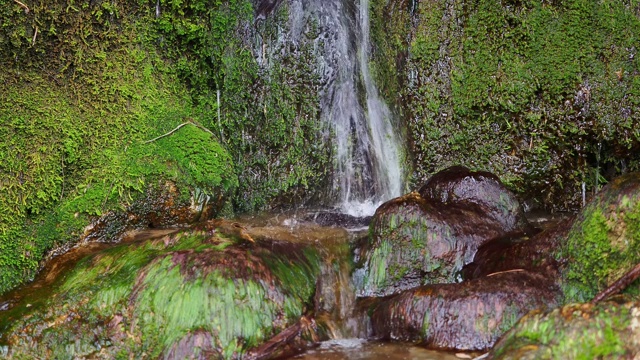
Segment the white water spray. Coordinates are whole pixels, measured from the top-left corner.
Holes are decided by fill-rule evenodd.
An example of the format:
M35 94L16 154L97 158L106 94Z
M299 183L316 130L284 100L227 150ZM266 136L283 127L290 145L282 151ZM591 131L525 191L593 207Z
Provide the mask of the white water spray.
M259 65L267 67L272 62L276 62L282 54L300 51L302 45L311 42L315 56L314 70L320 81L320 117L331 132L334 167L330 194L323 204L336 206L341 212L356 216L370 216L382 202L401 195L404 181L401 166L401 152L398 130L393 128L392 113L380 96L369 70L370 43L369 24L369 0L288 0L288 22L280 28L275 43L270 44L271 48L268 52L263 42L255 48Z
M333 127L336 140L335 152L336 170L334 177L334 188L339 195L339 208L345 213L356 216L371 215L382 202L401 195L403 182L398 135L393 129L391 112L386 104L381 98L369 70L369 0L361 0L354 32L347 16L335 15L341 20L338 25L340 29L337 33L336 49L343 57L334 88L330 110L325 116ZM363 91L365 96L359 96L358 90ZM366 100L362 104L360 98ZM340 5L335 8L340 10Z

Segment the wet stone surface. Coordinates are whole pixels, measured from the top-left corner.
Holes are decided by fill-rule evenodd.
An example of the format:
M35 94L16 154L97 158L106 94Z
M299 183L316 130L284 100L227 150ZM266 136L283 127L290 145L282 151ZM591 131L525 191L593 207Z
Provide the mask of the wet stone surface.
M557 304L557 298L559 291L552 281L538 274L523 271L501 273L458 284L444 284L428 285L408 290L384 300L373 307L372 318L373 335L377 337L390 340L417 341L430 348L468 350L481 350L491 347L504 332L514 325L519 318L532 309L552 307Z
M489 359L511 360L524 359L636 359L640 353L640 304L636 302L625 302L621 300L595 304L571 304L549 311L534 311L522 318L514 328L507 332L491 351Z
M368 241L361 244L355 251L358 268L356 274L358 296L385 296L426 284L452 283L461 281L460 270L472 261L477 249L489 240L513 233L522 233L530 230L521 206L513 194L501 184L495 176L488 173L472 172L465 168L455 167L437 174L423 186L419 193L414 192L389 201L379 207L372 220Z

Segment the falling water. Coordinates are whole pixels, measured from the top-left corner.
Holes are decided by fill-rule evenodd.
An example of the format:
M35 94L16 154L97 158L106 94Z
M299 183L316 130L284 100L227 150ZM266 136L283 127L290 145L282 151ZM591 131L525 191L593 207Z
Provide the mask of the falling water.
M334 129L336 141L335 153L336 169L334 176L334 190L337 190L341 210L351 215L358 216L371 215L382 201L401 195L403 182L400 161L400 151L398 137L392 126L392 114L385 102L381 98L369 70L369 0L362 0L356 17L356 26L352 27L348 17L339 13L334 17L340 19L337 48L343 58L342 66L338 70L332 100L324 114ZM340 5L330 8L340 10ZM359 96L359 90L364 93Z
M279 26L277 38L267 44L263 37L255 49L259 66L267 67L278 60L284 53L297 54L305 44L311 43L315 54L315 64L310 64L320 79L320 117L331 131L334 167L330 198L325 204L336 205L341 212L356 216L371 215L381 202L400 195L403 189L403 178L400 163L401 151L399 147L398 130L394 131L392 113L380 96L369 70L370 41L369 28L369 0L288 0L288 22ZM274 1L264 1L264 8L274 5Z

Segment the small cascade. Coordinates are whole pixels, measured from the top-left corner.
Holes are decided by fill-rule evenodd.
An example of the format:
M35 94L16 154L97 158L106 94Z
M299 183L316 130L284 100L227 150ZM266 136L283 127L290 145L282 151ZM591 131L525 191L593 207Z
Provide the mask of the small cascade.
M377 207L382 202L401 195L404 181L401 166L402 153L398 131L393 127L393 114L380 95L369 69L370 53L369 0L287 0L287 20L279 24L274 37L259 37L254 49L257 61L261 67L268 68L274 64L286 61L286 55L298 56L309 48L313 49L313 61L308 64L319 80L318 88L320 117L330 133L325 136L332 139L333 169L331 187L322 205L336 206L339 212L359 217L372 215ZM263 0L260 4L257 19L264 19L264 11L279 2Z
M362 0L358 7L359 11L354 11L351 18L348 11L341 11L343 6L348 10L348 5L343 1L337 0L337 6L326 7L339 11L330 17L340 20L336 25L336 50L341 59L332 91L327 92L331 99L321 111L325 119L332 126L335 137L335 169L333 186L336 193L339 207L343 212L355 216L370 216L381 202L401 195L403 181L400 163L401 152L397 132L393 131L391 111L381 97L369 71L369 49L370 45L369 24L369 0Z

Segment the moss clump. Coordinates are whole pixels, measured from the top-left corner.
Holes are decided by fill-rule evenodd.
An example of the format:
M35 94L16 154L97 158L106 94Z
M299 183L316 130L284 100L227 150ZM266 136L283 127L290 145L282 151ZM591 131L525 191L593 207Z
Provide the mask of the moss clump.
M638 346L636 341L627 341L637 336L637 326L632 325L638 321L639 312L636 303L619 304L611 303L604 303L593 306L589 304L580 305L576 304L568 306L545 313L538 311L530 313L524 317L508 332L504 336L491 351L492 359L520 359L525 358L548 359L568 358L577 359L592 359L596 358L609 359L623 358L638 352Z
M297 321L311 305L319 269L319 257L315 249L305 248L294 254L274 254L264 248L246 248L222 238L189 231L159 239L130 244L121 244L85 258L67 275L56 282L40 305L27 307L26 303L35 300L27 297L8 312L9 321L1 327L4 356L12 358L61 354L74 357L90 356L99 353L112 358L148 356L154 357L183 353L191 336L205 336L211 343L200 344L201 350L225 359L240 358L248 350L255 347Z
M609 184L581 213L576 220L558 254L559 258L566 259L565 269L563 273L563 290L565 294L565 301L570 302L576 301L582 302L591 300L598 292L603 290L615 281L634 266L640 262L640 233L638 223L640 216L640 203L637 191L637 174L631 174L620 178Z

